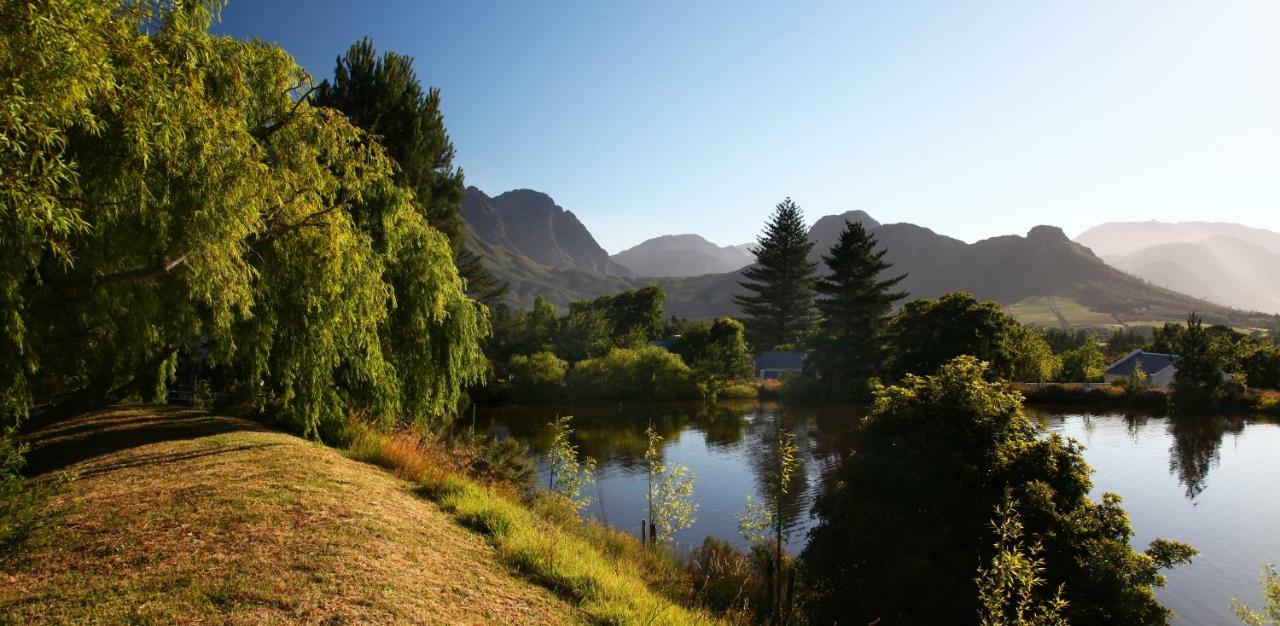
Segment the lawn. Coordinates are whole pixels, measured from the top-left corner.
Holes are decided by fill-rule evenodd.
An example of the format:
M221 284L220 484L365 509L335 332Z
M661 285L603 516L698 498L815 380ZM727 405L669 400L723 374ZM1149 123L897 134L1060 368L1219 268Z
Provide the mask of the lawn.
M62 422L34 434L31 467L49 477L65 471L76 476L49 505L66 513L46 541L0 564L0 623L443 624L559 624L584 622L583 611L505 564L495 547L480 535L457 524L453 516L414 493L418 487L379 468L343 456L333 450L244 420L170 408L122 407Z

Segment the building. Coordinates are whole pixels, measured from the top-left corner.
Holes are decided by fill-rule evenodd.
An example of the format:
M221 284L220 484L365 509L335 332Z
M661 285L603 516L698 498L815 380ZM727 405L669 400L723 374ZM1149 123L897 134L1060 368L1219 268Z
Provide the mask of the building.
M1146 385L1153 387L1166 389L1171 387L1176 369L1175 364L1180 357L1176 355L1147 352L1140 350L1135 350L1111 365L1104 371L1104 382L1111 383L1126 378L1132 377L1139 364L1146 377Z
M789 351L765 351L755 358L754 363L756 377L762 379L780 379L785 372L798 373L802 370L805 356L803 352Z

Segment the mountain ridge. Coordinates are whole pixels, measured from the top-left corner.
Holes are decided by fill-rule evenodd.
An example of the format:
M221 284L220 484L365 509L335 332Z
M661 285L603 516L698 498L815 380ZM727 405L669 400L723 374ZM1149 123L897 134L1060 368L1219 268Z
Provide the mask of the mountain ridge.
M817 261L835 242L847 221L861 221L888 251L885 258L894 264L891 274L907 274L899 286L913 298L936 297L952 291L966 291L979 298L994 300L1033 319L1047 318L1047 311L1034 311L1029 303L1058 299L1090 314L1086 325L1144 325L1185 318L1188 312L1199 311L1208 321L1242 327L1269 328L1277 319L1240 311L1153 284L1108 265L1088 247L1070 239L1060 227L1045 225L1034 227L1024 235L1002 235L970 244L912 223L881 224L864 211L851 211L823 216L816 220L808 233L815 244L811 259ZM540 261L523 254L519 243L492 233L487 237L477 235L472 243L492 270L511 285L511 302L524 309L539 295L560 306L577 300L657 283L667 293L666 308L670 315L694 319L740 314L732 296L740 292L740 271L673 276L637 277L645 272L611 272L602 268L599 255L589 256L592 262L568 261L548 253ZM494 224L470 224L472 212L464 212L472 231L495 230ZM664 242L698 242L678 235ZM505 235L512 227L506 222L498 233ZM724 251L700 236L694 235L701 242ZM549 195L541 203L555 206ZM501 219L503 211L495 206L494 214ZM612 257L608 262L627 269Z

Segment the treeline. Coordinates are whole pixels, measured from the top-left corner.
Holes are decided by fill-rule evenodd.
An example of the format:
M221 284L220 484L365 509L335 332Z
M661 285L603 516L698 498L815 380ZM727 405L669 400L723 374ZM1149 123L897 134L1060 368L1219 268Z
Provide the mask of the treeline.
M546 402L569 399L592 400L618 400L622 399L665 400L715 399L724 395L754 395L754 389L735 382L751 374L751 361L741 323L727 317L698 323L664 319L662 289L654 286L573 303L562 317L555 306L538 297L531 310L514 314L501 310L495 314L494 334L486 349L496 370L495 383L480 391L492 399L525 402ZM667 337L662 347L650 344Z

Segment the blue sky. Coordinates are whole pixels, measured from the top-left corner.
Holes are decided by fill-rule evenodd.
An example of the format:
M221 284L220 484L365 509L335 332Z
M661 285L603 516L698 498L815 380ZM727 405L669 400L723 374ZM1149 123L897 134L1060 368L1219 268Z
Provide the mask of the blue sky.
M913 222L967 241L1025 231L1037 224L1061 225L1071 237L1097 222L1123 220L1215 220L1280 230L1280 4L1269 0L1004 2L487 2L231 0L216 31L280 43L319 79L331 75L335 57L360 36L370 35L378 47L412 55L422 82L441 88L446 121L468 182L492 194L521 186L545 191L577 215L610 253L660 234L696 232L722 245L752 241L775 202L791 195L810 218L860 208L882 222Z

